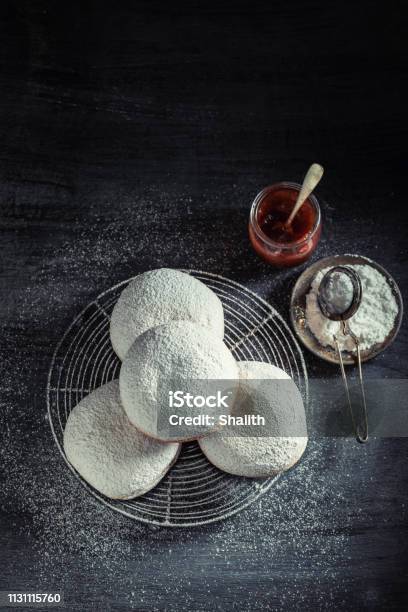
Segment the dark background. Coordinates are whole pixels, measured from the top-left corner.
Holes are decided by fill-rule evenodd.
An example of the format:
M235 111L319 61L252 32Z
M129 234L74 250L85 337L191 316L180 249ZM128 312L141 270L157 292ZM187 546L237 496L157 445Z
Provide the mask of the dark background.
M250 203L261 187L281 179L300 181L311 161L321 162L327 171L317 193L322 203L324 233L314 260L324 255L349 252L370 256L388 269L407 296L407 167L405 3L361 0L352 3L303 1L173 3L135 0L131 2L1 2L0 151L0 314L0 416L2 440L0 448L0 590L64 590L67 610L360 609L407 609L407 563L408 445L403 439L373 440L363 447L352 440L330 440L315 449L311 444L304 465L288 473L259 503L225 522L191 530L153 529L112 514L91 498L68 471L58 455L46 421L45 386L52 353L66 326L91 299L117 282L154 266L190 267L220 273L260 292L287 318L289 292L300 271L276 272L261 261L249 247L246 226ZM405 322L394 345L365 368L367 377L405 378L408 370L408 334ZM338 376L337 369L305 355L310 376Z

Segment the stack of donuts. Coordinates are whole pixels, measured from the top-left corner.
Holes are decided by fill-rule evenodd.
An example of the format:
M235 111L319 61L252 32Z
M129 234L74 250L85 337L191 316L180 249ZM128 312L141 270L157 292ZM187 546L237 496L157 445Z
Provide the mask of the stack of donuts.
M270 364L253 361L238 362L224 342L224 313L221 301L213 291L193 276L179 271L165 268L146 272L136 277L123 291L113 310L110 325L110 336L113 348L122 363L119 378L96 389L77 404L69 415L64 432L64 449L69 462L88 483L105 496L115 499L130 499L144 494L158 483L176 461L183 442L196 439L208 460L220 469L239 476L259 478L268 477L288 469L299 460L307 444L306 418L301 396L294 382L286 372ZM179 419L185 424L174 427L169 424L169 393L178 390L188 391L192 397L214 387L228 398L227 405L206 407L209 418L207 424L187 425L195 420ZM219 426L219 416L226 413L237 416L255 414L263 417L264 425L257 430L249 424ZM180 411L183 417L193 417L198 411L197 407L185 404ZM171 415L178 409L171 407Z

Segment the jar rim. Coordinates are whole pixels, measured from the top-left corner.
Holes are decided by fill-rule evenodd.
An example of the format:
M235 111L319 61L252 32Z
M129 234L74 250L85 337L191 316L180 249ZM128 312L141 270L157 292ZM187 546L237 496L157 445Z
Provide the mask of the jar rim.
M288 243L277 242L273 240L266 234L262 230L258 222L257 214L261 203L267 194L280 188L292 189L299 192L301 188L300 184L285 181L272 184L262 189L256 196L252 204L250 214L250 223L258 238L268 245L276 249L286 251L290 251L306 243L315 235L319 228L321 220L321 215L319 203L315 195L312 194L307 198L314 208L316 213L316 218L312 229L305 238Z

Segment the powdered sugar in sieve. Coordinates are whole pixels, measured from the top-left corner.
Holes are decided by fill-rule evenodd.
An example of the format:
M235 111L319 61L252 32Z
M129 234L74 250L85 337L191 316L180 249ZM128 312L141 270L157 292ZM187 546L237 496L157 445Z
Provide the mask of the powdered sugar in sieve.
M93 389L119 376L120 363L111 346L109 335L110 314L121 292L132 278L102 293L81 312L66 331L55 351L49 372L47 388L47 402L50 426L58 448L68 466L91 494L111 508L131 518L152 524L170 526L193 526L221 520L239 511L257 499L270 488L277 477L261 480L255 480L236 477L223 473L209 463L195 442L184 444L179 458L168 474L152 491L134 500L116 501L105 498L86 483L73 469L66 459L62 445L63 432L68 415L75 405ZM225 342L238 360L256 360L279 366L294 378L306 403L308 391L307 372L301 351L288 326L282 318L267 302L236 282L211 273L182 270L193 275L212 289L222 301L225 313Z

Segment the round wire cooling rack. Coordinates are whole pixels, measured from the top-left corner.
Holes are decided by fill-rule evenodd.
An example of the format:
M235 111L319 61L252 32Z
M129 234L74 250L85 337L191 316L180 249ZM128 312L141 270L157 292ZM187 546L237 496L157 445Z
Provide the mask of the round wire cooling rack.
M238 512L256 500L269 489L278 477L256 480L236 477L222 472L208 462L196 442L184 444L178 460L163 480L150 492L133 500L110 500L89 486L68 462L63 449L63 433L69 413L82 398L96 388L119 377L120 362L111 346L109 334L110 315L121 292L132 278L104 291L78 315L66 331L55 351L50 367L47 388L47 401L50 426L59 451L70 469L92 495L109 507L131 518L156 525L175 526L194 526L218 521ZM301 350L286 322L267 302L242 285L218 275L199 271L183 270L199 279L215 292L222 302L225 314L225 343L232 351L237 360L259 360L276 365L290 374L298 386L306 403L308 399L308 386L307 371Z

